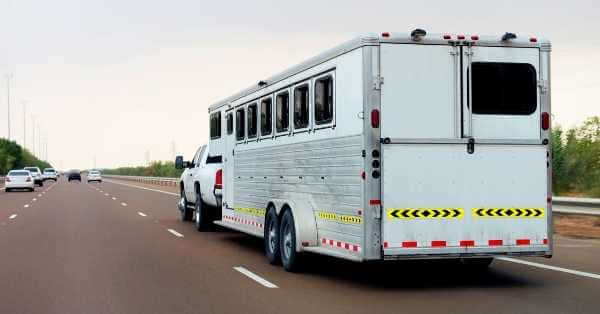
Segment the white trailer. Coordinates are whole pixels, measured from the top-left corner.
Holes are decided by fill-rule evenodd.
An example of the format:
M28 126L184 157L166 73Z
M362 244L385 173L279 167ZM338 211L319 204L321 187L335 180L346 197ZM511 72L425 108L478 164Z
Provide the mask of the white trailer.
M494 256L552 256L550 108L550 42L508 33L495 36L427 34L421 29L409 33L385 33L362 36L323 53L209 107L212 123L222 125L222 136L210 138L210 156L223 156L223 191L222 218L217 224L265 239L266 255L271 263L282 261L286 270L295 270L302 252L310 252L358 261L401 259L456 258L488 266Z

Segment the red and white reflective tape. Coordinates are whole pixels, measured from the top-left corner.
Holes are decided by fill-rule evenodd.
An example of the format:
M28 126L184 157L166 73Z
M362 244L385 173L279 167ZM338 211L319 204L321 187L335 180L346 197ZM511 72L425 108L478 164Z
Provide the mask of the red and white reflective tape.
M324 247L330 247L347 251L355 253L357 253L361 252L361 248L360 245L350 243L343 241L335 240L333 239L321 238L321 246Z
M252 226L256 228L263 229L264 225L255 221L243 218L232 216L225 215L224 214L223 219L232 223L239 224L243 224Z
M531 239L516 239L510 244L508 244L504 241L500 239L493 239L485 241L466 240L456 241L452 241L436 240L428 242L406 241L401 242L394 246L386 240L383 244L384 249L392 247L399 248L397 247L406 248L427 248L434 247L432 248L451 247L484 247L488 246L492 247L503 246L516 246L543 245L548 245L548 239L546 237L540 241L534 241Z

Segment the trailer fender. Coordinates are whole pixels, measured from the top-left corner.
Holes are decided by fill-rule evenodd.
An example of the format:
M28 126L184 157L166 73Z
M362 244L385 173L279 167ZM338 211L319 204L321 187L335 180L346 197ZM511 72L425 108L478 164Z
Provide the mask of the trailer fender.
M276 210L278 216L281 216L282 211L286 208L292 212L296 233L296 248L297 252L301 252L304 246L318 246L318 239L316 223L313 206L307 201L273 200L268 204L273 204Z

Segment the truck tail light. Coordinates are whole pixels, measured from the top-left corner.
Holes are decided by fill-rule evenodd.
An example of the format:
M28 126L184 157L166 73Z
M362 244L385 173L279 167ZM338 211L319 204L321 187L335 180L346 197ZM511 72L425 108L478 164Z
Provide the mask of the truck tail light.
M542 115L542 129L544 130L548 130L550 125L550 118L549 113L545 112L543 112Z
M222 189L222 169L218 169L216 173L215 182L215 189Z
M371 122L372 128L379 128L380 122L380 113L378 109L373 109L371 113Z

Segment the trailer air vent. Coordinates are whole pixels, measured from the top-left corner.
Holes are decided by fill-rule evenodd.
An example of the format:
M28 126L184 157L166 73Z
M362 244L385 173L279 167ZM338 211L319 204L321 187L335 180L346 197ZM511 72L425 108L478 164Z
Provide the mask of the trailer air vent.
M507 32L501 37L502 41L506 41L516 39L517 37L517 35L513 33Z
M411 32L411 39L414 41L421 41L424 36L426 36L426 31L422 29L417 28Z

